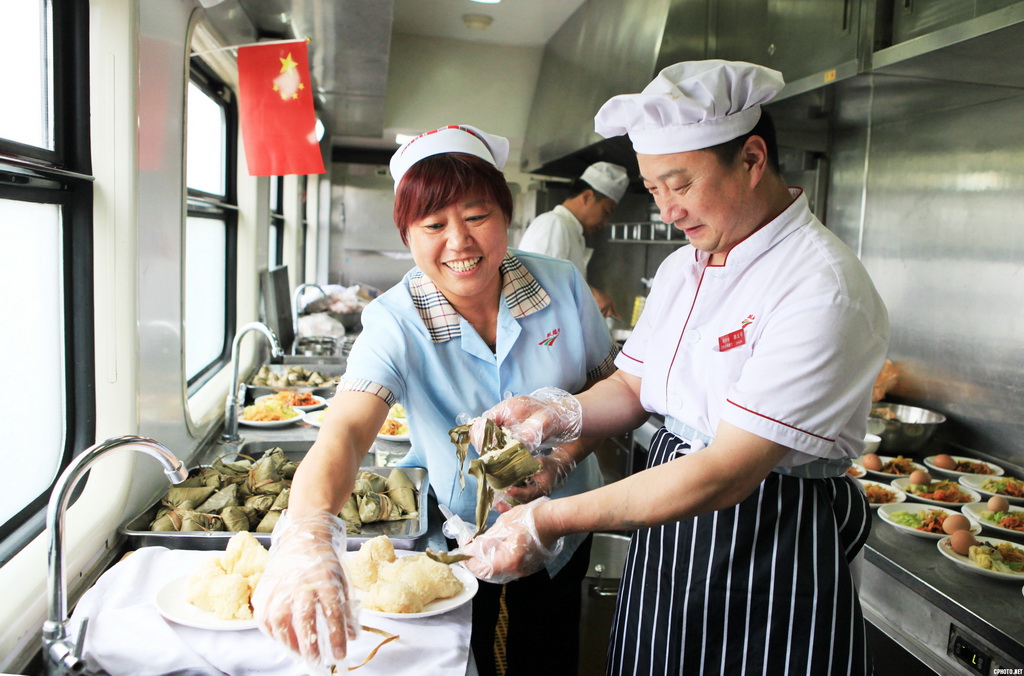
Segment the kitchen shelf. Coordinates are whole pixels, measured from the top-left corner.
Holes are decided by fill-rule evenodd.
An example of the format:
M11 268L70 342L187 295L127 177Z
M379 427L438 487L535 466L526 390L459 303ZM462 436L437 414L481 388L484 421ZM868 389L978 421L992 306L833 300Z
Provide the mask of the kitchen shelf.
M609 241L621 243L652 244L668 244L680 246L688 244L688 240L684 234L670 225L660 221L646 221L642 222L614 223L609 226Z

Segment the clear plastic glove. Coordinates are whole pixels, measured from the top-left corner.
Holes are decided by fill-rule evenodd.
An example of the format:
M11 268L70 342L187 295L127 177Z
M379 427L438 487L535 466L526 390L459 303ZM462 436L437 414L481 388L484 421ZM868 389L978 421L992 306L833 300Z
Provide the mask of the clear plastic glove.
M498 425L509 430L513 437L532 452L570 442L579 438L582 424L582 407L575 397L563 390L548 386L535 391L529 395L509 398L500 402L476 419L470 432L470 440L477 449L482 447L485 419L491 419Z
M500 584L538 572L550 563L562 551L563 539L559 538L549 547L542 542L536 528L534 513L538 505L550 500L545 497L514 508L499 517L496 523L483 533L464 545L460 540L460 553L473 557L464 561L464 565L477 577L488 582ZM448 529L447 522L444 529L447 535Z
M559 446L546 453L535 455L542 465L542 470L529 479L526 486L508 488L505 493L509 500L495 501L495 508L500 512L508 511L515 504L527 503L542 497L550 496L556 489L563 485L577 464L569 452Z
M340 558L346 549L346 530L342 520L324 511L292 521L286 511L281 517L272 535L272 544L266 568L252 598L255 618L261 630L301 656L309 665L320 666L343 664L349 640L356 638L359 627L358 619L359 605L352 597Z

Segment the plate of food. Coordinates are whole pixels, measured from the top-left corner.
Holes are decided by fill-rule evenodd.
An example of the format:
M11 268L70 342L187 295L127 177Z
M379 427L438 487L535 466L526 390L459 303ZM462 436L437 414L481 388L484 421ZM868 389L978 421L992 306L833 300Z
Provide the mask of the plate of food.
M309 411L302 414L302 420L307 423L315 427L320 427L328 409L318 409L320 410Z
M966 529L978 536L983 528L974 519L959 512L944 507L932 506L924 508L910 503L904 504L884 504L879 506L878 513L881 519L902 533L919 537L938 540L958 530Z
M894 457L867 453L852 462L857 465L863 467L870 476L887 481L900 476L908 476L915 470L924 470L925 467L907 458L900 456Z
M984 527L1000 533L1017 537L1024 537L1024 508L1012 506L1001 496L994 496L986 503L976 503L964 505L961 509L964 514L976 520Z
M937 543L938 550L949 560L972 572L994 578L1019 583L1024 580L1024 548L1018 544L993 538L975 538L973 534L962 531L956 534L942 538Z
M255 404L271 401L279 401L285 405L297 410L304 412L315 410L321 408L326 405L327 401L325 398L308 392L294 392L285 391L274 394L261 396L255 399Z
M898 478L893 480L892 484L903 491L912 499L934 505L957 508L964 504L980 502L982 497L976 492L965 487L950 479L933 480L925 470L916 471L909 478Z
M203 629L219 631L234 631L252 629L257 627L255 619L220 619L213 611L205 610L187 601L189 576L183 576L164 585L157 594L155 602L158 611L167 619L178 624Z
M301 420L301 412L276 400L272 399L267 401L257 402L252 405L244 407L239 417L239 423L249 426L270 428L287 426Z
M378 536L363 543L358 551L347 553L343 560L347 575L354 588L353 597L361 602L362 612L394 619L413 619L433 616L454 610L468 602L476 595L479 585L477 579L460 563L441 563L420 552L405 550L395 550L387 536Z
M907 498L905 493L900 489L881 483L864 479L857 479L864 488L869 504L872 508L876 508L883 504L898 503L904 502Z
M256 622L252 615L251 595L264 570L269 553L250 532L242 531L232 536L224 551L211 552L187 575L168 582L158 592L155 599L157 610L168 620L191 627L221 631L256 629Z
M950 476L1000 476L1004 474L1004 470L999 466L989 462L973 458L946 454L940 454L926 457L923 461L925 466L939 474Z
M408 441L409 437L409 428L404 407L399 403L395 403L389 411L388 415L377 436L379 439L391 441Z
M1003 496L1010 504L1024 504L1024 481L1010 476L987 477L983 476L963 476L959 478L959 483L968 488L987 496Z
M853 478L860 479L866 476L867 474L866 470L860 465L854 463L847 469L845 473Z

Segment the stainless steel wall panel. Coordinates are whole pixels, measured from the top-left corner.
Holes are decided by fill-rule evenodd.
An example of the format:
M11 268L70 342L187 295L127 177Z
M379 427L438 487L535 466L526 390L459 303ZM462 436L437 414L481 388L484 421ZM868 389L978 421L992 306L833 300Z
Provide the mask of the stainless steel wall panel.
M880 119L836 133L828 224L856 249L860 246L862 257L888 307L893 329L890 356L904 372L895 395L946 413L950 421L942 431L950 440L1020 465L1024 464L1024 316L1024 220L1024 93L1004 99L1005 89L976 104L930 111L923 104L914 116L895 120L882 109L889 104L885 95L871 100L869 113L878 110ZM855 207L861 191L863 214Z

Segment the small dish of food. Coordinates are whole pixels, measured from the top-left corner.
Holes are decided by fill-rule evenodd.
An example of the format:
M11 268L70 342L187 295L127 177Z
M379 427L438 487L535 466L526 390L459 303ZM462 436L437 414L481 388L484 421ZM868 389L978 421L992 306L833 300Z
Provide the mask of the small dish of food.
M854 463L847 469L845 473L853 478L859 479L865 477L867 474L866 470L860 465Z
M287 426L301 420L301 412L275 399L271 399L253 404L245 407L239 417L239 423L250 426L270 428Z
M884 480L890 480L894 477L903 476L909 476L913 471L926 469L925 467L907 458L900 456L895 457L867 453L852 462L863 467L870 476Z
M946 454L938 454L926 457L923 461L926 467L938 474L949 476L1000 476L1004 474L1004 470L995 464L973 458Z
M1024 548L1017 544L993 538L975 538L973 534L962 531L956 534L942 538L937 542L937 546L942 555L970 572L1002 580L1020 583L1024 578Z
M325 414L326 416L327 409L320 409L306 412L302 416L302 420L308 424L315 427L319 427L322 425Z
M388 415L377 436L379 439L391 441L408 441L409 437L409 428L404 407L400 403L396 403L390 409Z
M983 476L960 476L959 483L986 496L1003 496L1010 504L1024 504L1024 481L1010 476L987 477Z
M906 501L907 497L905 493L898 488L874 481L863 479L858 479L865 491L869 505L873 508L876 508L883 504L900 503Z
M916 472L907 478L898 478L893 480L893 485L903 491L912 499L934 505L958 508L964 504L980 502L982 498L977 492L964 487L952 480L945 479L936 481L924 470Z
M965 515L978 521L983 527L1000 533L1003 537L1010 536L1024 539L1024 508L1010 505L1006 499L1000 496L994 496L985 503L976 503L964 505L961 510Z
M965 515L948 508L935 506L923 508L909 503L903 504L886 504L879 506L878 513L881 519L902 533L919 537L938 540L958 530L966 529L976 535L981 533L982 528L976 521Z
M275 394L262 396L255 399L255 403L263 403L269 401L279 401L290 407L303 412L315 410L325 406L327 402L325 398L308 392L284 391Z

